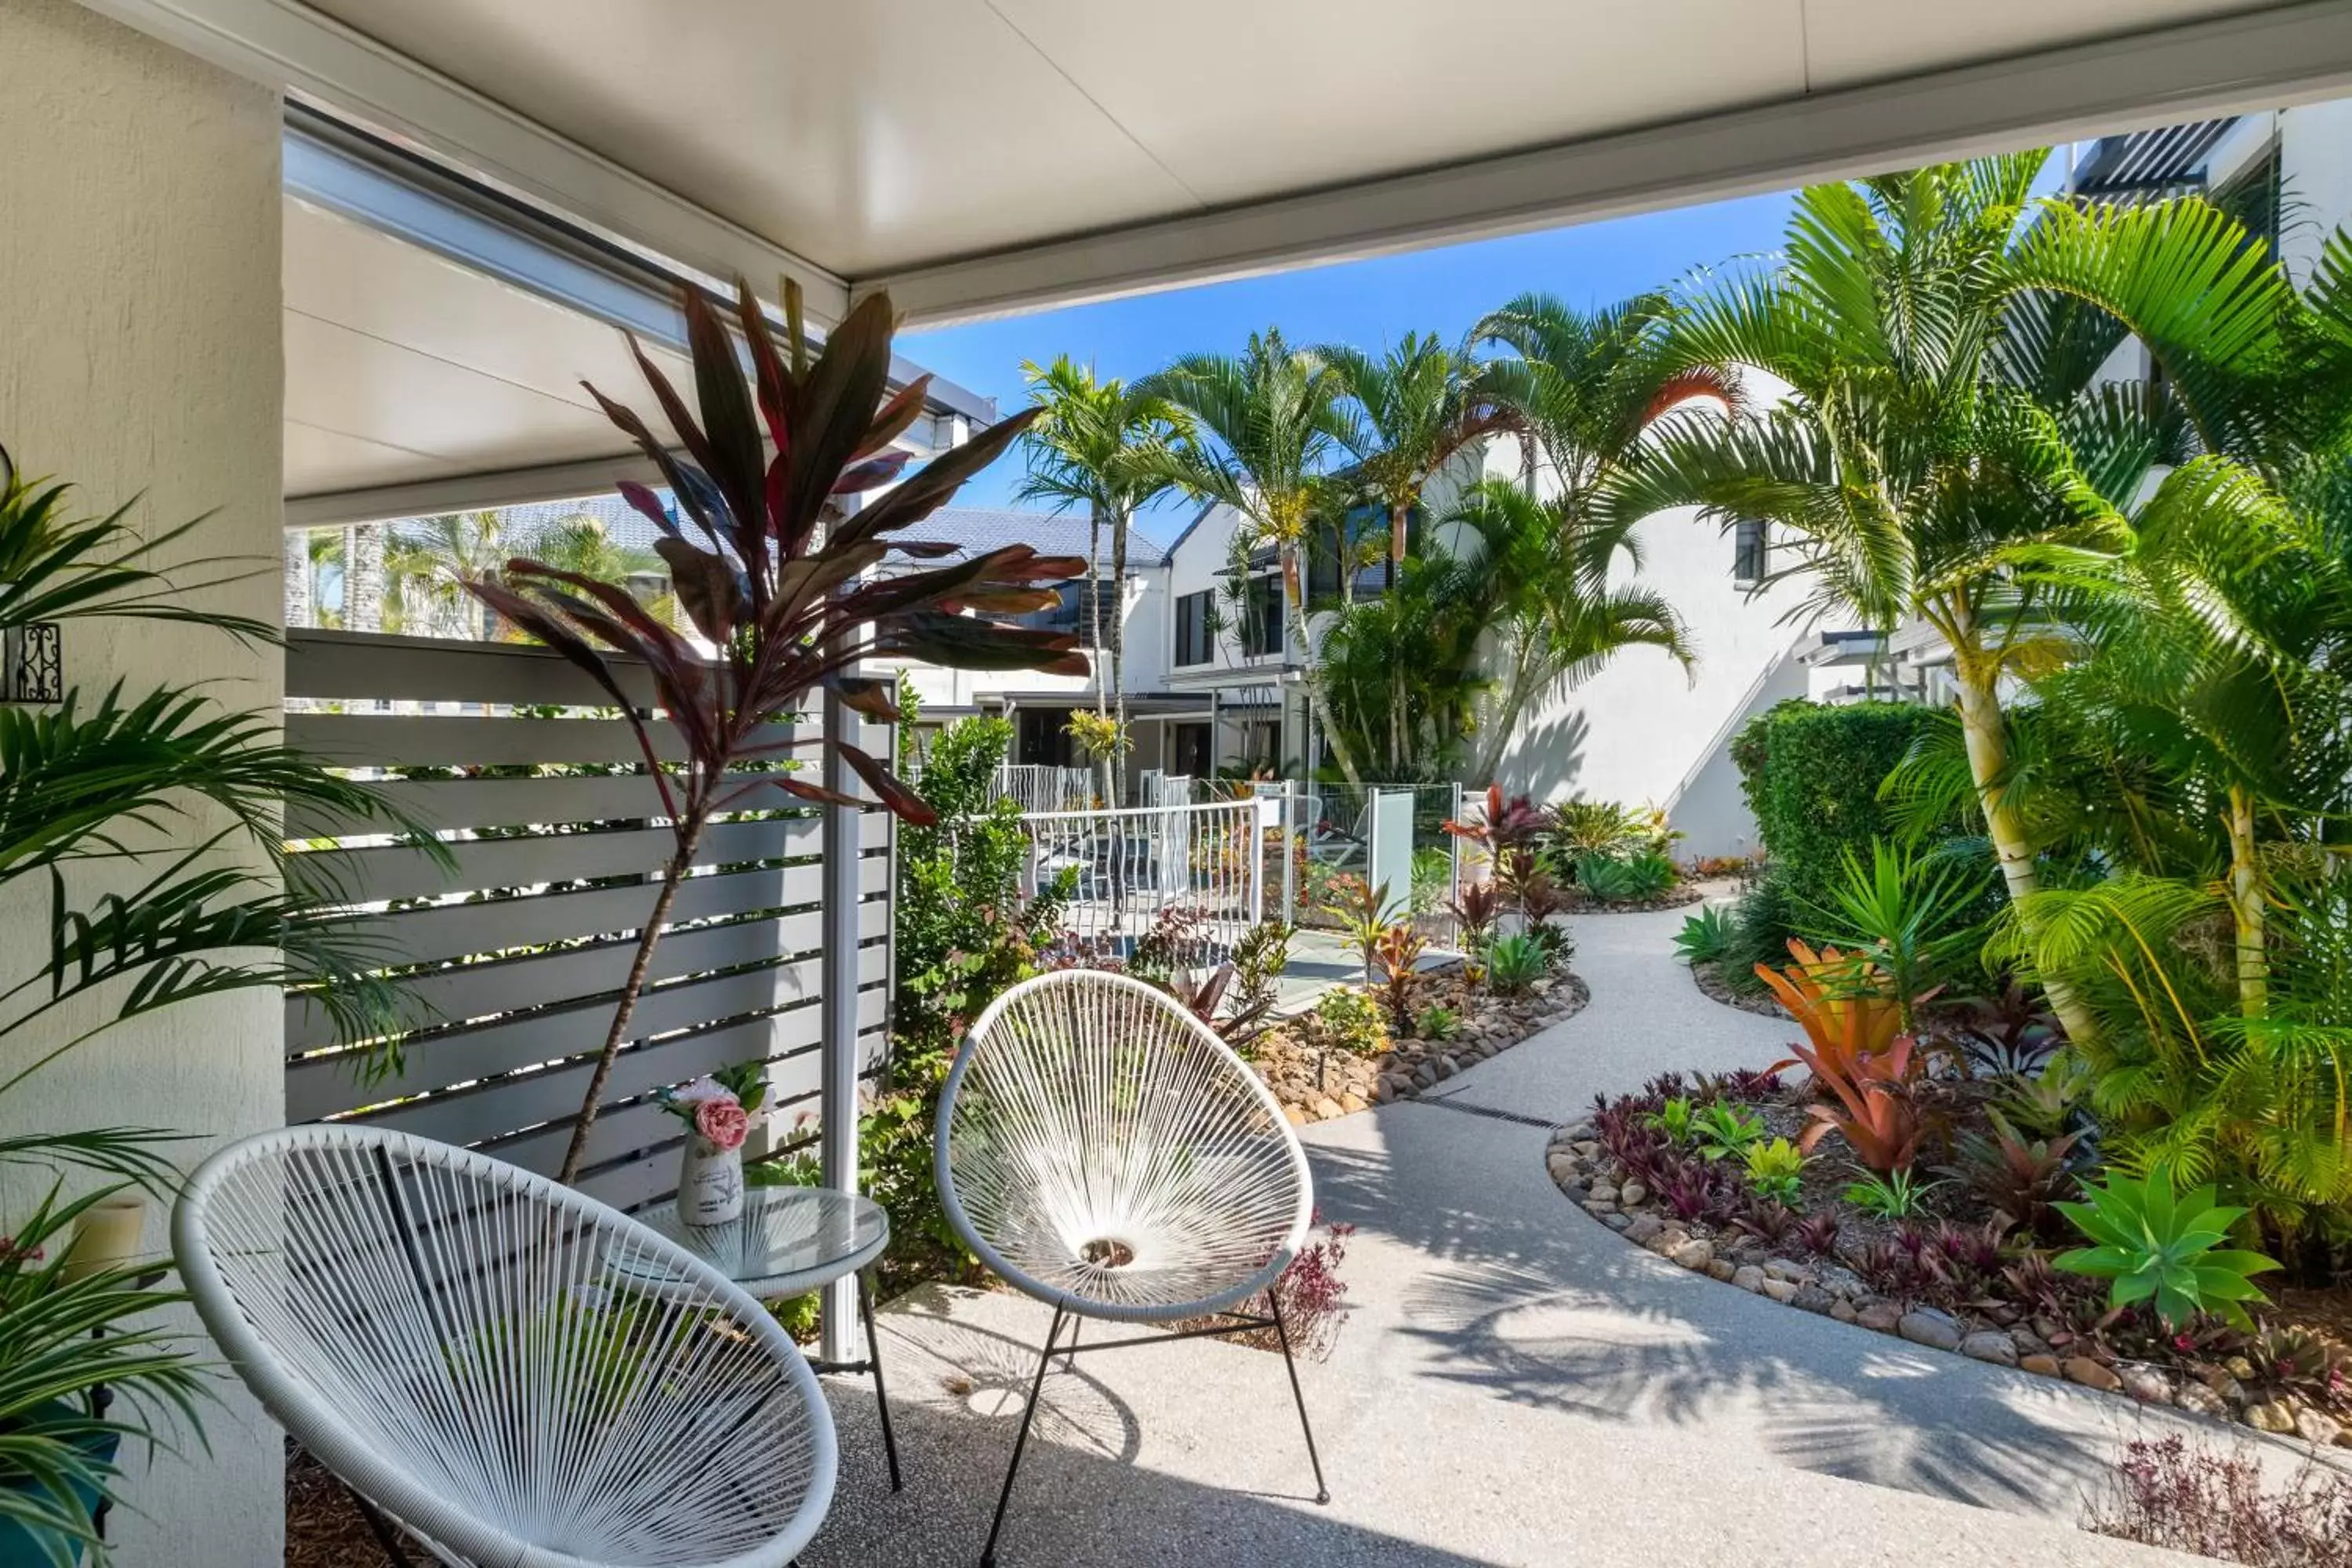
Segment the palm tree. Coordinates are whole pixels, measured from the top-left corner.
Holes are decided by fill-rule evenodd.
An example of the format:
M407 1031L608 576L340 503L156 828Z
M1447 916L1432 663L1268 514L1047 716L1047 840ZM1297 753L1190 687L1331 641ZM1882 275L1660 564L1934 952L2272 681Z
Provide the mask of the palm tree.
M1489 367L1475 357L1470 342L1449 349L1433 334L1410 333L1378 359L1345 344L1325 344L1310 351L1337 371L1354 409L1345 439L1356 461L1344 474L1382 507L1388 521L1389 586L1394 587L1408 552L1411 514L1432 479L1467 447L1505 422L1504 411L1488 393Z
M1276 327L1252 335L1242 356L1188 354L1139 384L1139 391L1168 402L1189 415L1193 428L1171 443L1154 465L1163 477L1194 495L1231 506L1245 519L1254 542L1275 548L1280 565L1288 642L1302 657L1309 706L1330 741L1335 760L1350 784L1362 777L1351 742L1330 724L1325 678L1307 634L1303 556L1332 460L1350 434L1343 405L1348 387L1338 370L1314 352L1292 349Z
M1057 510L1084 506L1088 511L1092 573L1087 591L1092 647L1106 647L1098 568L1101 533L1107 525L1111 533L1113 600L1107 642L1109 689L1106 698L1102 660L1096 663L1097 711L1111 713L1120 740L1128 731L1123 666L1125 586L1130 526L1136 511L1155 502L1173 487L1165 453L1170 440L1190 430L1188 415L1165 399L1117 379L1098 380L1092 370L1062 355L1047 368L1025 362L1022 368L1034 405L1044 410L1022 437L1028 471L1017 499L1053 501ZM1118 804L1116 771L1108 756L1103 759L1105 796L1115 807Z
M2074 667L2036 685L2045 702L2092 712L2157 764L2190 822L2222 825L2221 874L2213 880L2232 918L2239 1013L2252 1018L2266 1013L2271 964L2265 924L2278 895L2271 870L2278 845L2318 838L2320 826L2352 813L2352 568L2311 521L2255 470L2229 458L2206 456L2171 471L2128 513L2091 491L2081 496L2085 522L2079 540L2015 552L2021 571L2057 593L2083 648ZM2142 857L2139 868L2154 876L2203 870Z
M2075 521L2066 494L2084 479L2065 437L2105 430L2141 442L2166 429L2211 449L2237 429L2227 375L2270 341L2282 303L2279 285L2230 219L2200 201L2092 213L2030 196L2047 153L2035 152L1807 189L1798 197L1780 265L1725 276L1675 314L1671 335L1687 363L1754 366L1790 386L1788 398L1758 419L1677 421L1642 464L1621 469L1607 487L1601 512L1617 525L1686 505L1718 521L1765 521L1788 542L1790 563L1772 579L1802 574L1813 589L1801 615L1843 611L1881 630L1917 617L1953 649L1956 702L1980 807L2012 901L2026 900L2039 887L2032 849L2005 785L2010 760L2000 684L2063 655L2045 600L2001 553L2034 541L2061 539ZM2093 381L2115 342L2137 336L2165 373L2157 392L2098 393ZM2087 1037L2095 1021L2065 985L2050 996L2073 1038Z
M1493 633L1496 695L1470 775L1473 784L1490 783L1511 735L1530 701L1548 691L1584 681L1627 647L1654 647L1689 669L1696 658L1682 620L1667 598L1654 591L1611 584L1610 572L1619 555L1634 556L1628 537L1580 513L1565 496L1544 501L1509 481L1487 480L1472 489L1446 521L1466 526L1477 545L1467 552L1486 584L1485 623Z
M397 629L415 635L442 635L441 627L452 627L455 636L478 640L487 633L482 605L463 585L500 568L506 558L500 517L495 510L428 517L397 528L386 551L387 607L397 616Z
M283 855L286 805L324 806L443 850L421 825L389 811L371 787L336 775L281 743L279 715L223 707L197 682L132 690L119 681L96 693L70 689L57 705L0 705L0 894L41 928L7 945L0 984L0 1120L23 1129L0 1137L0 1184L17 1197L0 1261L0 1432L6 1433L0 1521L47 1563L99 1552L91 1502L119 1506L120 1474L93 1452L100 1438L160 1436L173 1426L201 1437L205 1380L191 1347L157 1314L185 1296L158 1286L151 1262L69 1271L75 1222L99 1204L136 1188L166 1200L176 1184L167 1132L117 1126L74 1131L7 1098L74 1051L100 1049L119 1026L232 991L311 985L346 1039L381 1038L400 1025L391 983L352 967L384 962L358 946L348 924L312 918L333 901L315 868L328 855ZM195 522L145 531L128 511L78 516L68 485L21 477L0 448L0 635L64 621L113 623L120 636L156 620L210 629L243 644L268 644L277 628L249 618L201 609L204 590L247 575L247 563L179 561ZM68 1196L67 1166L102 1182ZM89 1401L103 1388L118 1402L105 1416Z
M1521 295L1481 320L1473 336L1511 352L1483 367L1479 387L1549 466L1561 517L1580 526L1606 486L1632 462L1647 433L1665 416L1696 402L1711 403L1735 417L1746 412L1746 398L1736 372L1686 352L1670 334L1676 307L1666 294L1653 291L1589 313L1544 292Z

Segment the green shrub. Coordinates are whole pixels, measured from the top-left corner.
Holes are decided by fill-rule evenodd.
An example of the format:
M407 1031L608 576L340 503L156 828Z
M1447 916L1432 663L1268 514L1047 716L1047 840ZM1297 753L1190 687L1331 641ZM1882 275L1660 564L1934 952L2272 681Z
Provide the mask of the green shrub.
M1779 1137L1749 1143L1742 1160L1748 1186L1759 1198L1793 1206L1801 1200L1806 1154L1786 1137Z
M1462 1030L1462 1017L1453 1009L1441 1005L1429 1006L1422 1012L1415 1022L1414 1032L1416 1037L1433 1041L1449 1041L1458 1037Z
M1796 700L1778 705L1748 721L1731 743L1731 754L1742 775L1742 789L1767 852L1797 896L1819 902L1842 878L1843 854L1850 848L1866 858L1874 837L1896 837L1890 810L1879 796L1880 786L1924 731L1938 720L1938 710L1916 704L1875 702L1831 707Z
M1688 1146L1696 1135L1697 1121L1692 1099L1683 1094L1667 1098L1657 1111L1644 1118L1644 1124L1661 1132L1676 1146Z
M1372 1056L1388 1047L1389 1037L1384 1015L1377 1000L1364 992L1345 984L1333 986L1319 997L1315 1007L1316 1017L1331 1043L1358 1056Z
M1694 1124L1697 1151L1703 1158L1712 1161L1734 1160L1744 1163L1750 1149L1765 1140L1767 1130L1761 1116L1718 1100L1699 1112Z
M1776 868L1769 868L1735 902L1727 918L1725 946L1718 958L1720 978L1731 990L1750 994L1761 994L1765 988L1754 973L1756 963L1777 965L1789 962L1787 941L1793 933L1793 906L1787 880Z
M1662 897L1674 888L1677 875L1670 858L1654 851L1647 851L1623 858L1597 852L1583 854L1576 863L1577 881L1588 895L1606 902L1640 902Z
M1530 934L1515 934L1496 940L1487 952L1488 984L1496 994L1509 995L1525 992L1550 968L1550 956L1542 942Z
M1918 1181L1907 1166L1885 1173L1866 1173L1843 1189L1844 1199L1870 1215L1890 1221L1912 1218L1924 1212L1926 1194L1946 1184L1943 1181Z

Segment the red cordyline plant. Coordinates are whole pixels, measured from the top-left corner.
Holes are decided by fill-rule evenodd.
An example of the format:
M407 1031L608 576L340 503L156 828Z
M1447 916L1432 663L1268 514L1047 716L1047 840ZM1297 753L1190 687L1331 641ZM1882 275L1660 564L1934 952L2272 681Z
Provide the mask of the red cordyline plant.
M748 379L723 314L695 289L682 290L699 417L631 340L637 362L685 456L677 458L640 416L590 386L588 391L663 474L683 521L644 485L622 483L620 494L662 531L655 547L670 568L677 601L710 653L614 584L520 558L499 578L467 584L488 606L583 669L614 700L634 729L676 841L576 1121L559 1179L573 1182L675 895L714 816L767 805L773 791L812 804L860 804L786 771L790 751L819 742L775 740L777 722L803 709L813 689L832 689L859 712L890 722L898 717L888 685L854 673L871 656L913 658L956 668L1087 673L1075 638L989 620L1057 603L1056 584L1084 574L1087 563L1013 545L946 565L911 565L956 554L957 545L893 537L938 509L1019 436L1034 414L1006 419L900 480L908 455L891 445L922 412L929 377L887 395L894 319L886 295L868 296L811 356L796 289L787 286L788 342L780 346L748 285L739 280L735 320L750 355ZM903 819L929 823L932 813L883 763L838 737L823 740ZM665 766L646 721L612 667L613 655L643 663L683 757ZM853 513L854 497L895 485Z

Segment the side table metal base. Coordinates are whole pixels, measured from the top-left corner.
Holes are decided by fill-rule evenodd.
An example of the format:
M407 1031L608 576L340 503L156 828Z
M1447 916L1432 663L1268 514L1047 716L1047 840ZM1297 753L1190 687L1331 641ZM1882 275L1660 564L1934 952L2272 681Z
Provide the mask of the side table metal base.
M860 1271L856 1276L861 1322L866 1347L866 1359L847 1362L832 1362L811 1358L809 1365L819 1373L871 1374L874 1382L887 1465L893 1491L904 1489L882 1366L880 1342L876 1328L870 1271Z

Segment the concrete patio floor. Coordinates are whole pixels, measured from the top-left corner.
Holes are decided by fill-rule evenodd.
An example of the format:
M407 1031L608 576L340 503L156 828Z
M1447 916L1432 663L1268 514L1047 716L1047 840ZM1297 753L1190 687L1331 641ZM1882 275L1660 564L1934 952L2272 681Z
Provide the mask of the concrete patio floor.
M1117 1352L1051 1373L999 1558L1012 1564L1393 1564L2117 1563L2194 1561L2084 1534L2072 1528L2125 1439L2177 1431L2226 1446L2252 1435L1904 1343L1739 1292L1634 1248L1567 1205L1542 1169L1546 1133L1602 1090L1632 1087L1656 1070L1764 1064L1776 1055L1789 1026L1709 1002L1666 955L1679 913L1583 918L1575 923L1591 1005L1544 1035L1450 1081L1443 1100L1400 1103L1307 1130L1325 1215L1357 1225L1344 1271L1355 1310L1329 1362L1301 1366L1333 1500L1319 1508L1278 1356L1209 1341ZM976 1563L1018 1415L1048 1312L1006 1292L929 1290L892 1304L884 1323L908 1489L888 1493L868 1389L850 1381L831 1389L843 1436L842 1486L807 1565ZM2282 1469L2298 1461L2283 1444L2261 1448Z

